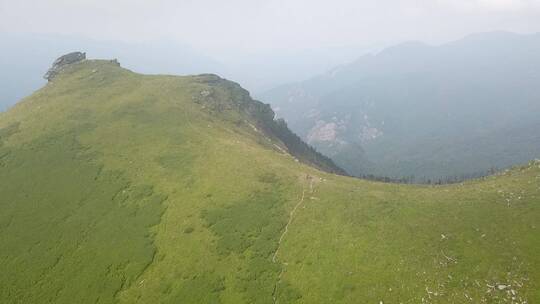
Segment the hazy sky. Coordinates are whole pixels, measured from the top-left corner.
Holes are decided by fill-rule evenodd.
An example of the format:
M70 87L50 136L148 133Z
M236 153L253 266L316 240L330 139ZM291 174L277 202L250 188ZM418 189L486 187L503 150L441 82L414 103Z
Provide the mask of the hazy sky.
M174 40L188 44L211 55L223 52L250 53L350 46L386 45L407 40L419 40L435 43L455 39L472 32L503 30L525 33L540 31L540 0L336 0L330 1L306 0L0 0L0 32L21 32L75 34L93 38L132 41L161 39Z

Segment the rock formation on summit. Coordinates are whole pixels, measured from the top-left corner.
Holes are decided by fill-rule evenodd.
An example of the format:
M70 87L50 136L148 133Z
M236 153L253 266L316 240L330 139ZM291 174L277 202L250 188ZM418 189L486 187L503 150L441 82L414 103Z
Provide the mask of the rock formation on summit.
M76 63L82 61L86 59L86 53L78 52L73 52L62 56L55 60L52 66L43 77L49 81L50 81L66 66L70 64Z

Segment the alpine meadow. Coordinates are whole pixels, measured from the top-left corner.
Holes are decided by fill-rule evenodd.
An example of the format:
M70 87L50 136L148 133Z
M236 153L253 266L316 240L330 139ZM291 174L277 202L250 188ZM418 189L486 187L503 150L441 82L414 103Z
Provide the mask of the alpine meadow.
M540 304L540 0L230 0L153 0L0 0L0 304Z
M442 186L381 183L349 177L330 160L316 152L291 133L283 121L276 121L270 107L254 100L238 85L214 75L183 76L141 75L122 68L115 60L83 60L64 66L47 85L0 115L0 264L0 297L3 303L537 303L540 299L540 162L535 161L484 178Z

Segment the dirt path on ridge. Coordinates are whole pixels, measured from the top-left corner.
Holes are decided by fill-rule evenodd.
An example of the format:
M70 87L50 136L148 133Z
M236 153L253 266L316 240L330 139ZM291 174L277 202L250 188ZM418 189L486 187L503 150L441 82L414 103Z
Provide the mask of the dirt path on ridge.
M280 237L278 242L278 246L272 257L272 263L276 263L278 254L281 247L281 244L284 238L288 231L290 225L294 219L294 215L296 211L303 203L305 199L306 187L303 183L301 197L300 199L293 209L289 214L289 219L285 227L283 232ZM281 270L275 285L273 291L272 295L274 304L277 303L276 293L284 271L285 265L284 263L280 263L282 264ZM313 193L313 187L314 177L310 176L311 175L306 175L306 179L309 180L309 189L310 193Z

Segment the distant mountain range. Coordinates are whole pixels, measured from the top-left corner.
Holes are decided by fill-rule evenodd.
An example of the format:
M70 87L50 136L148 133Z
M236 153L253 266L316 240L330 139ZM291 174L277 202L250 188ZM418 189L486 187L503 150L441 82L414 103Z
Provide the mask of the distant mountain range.
M495 168L505 167L540 156L540 34L522 35L504 32L474 34L457 41L438 46L432 46L417 42L406 43L389 48L375 55L367 55L348 65L337 67L329 72L302 82L281 86L264 93L260 98L272 104L277 113L288 121L290 127L309 143L333 159L350 173L356 175L370 174L397 177L414 175L417 180L435 179L450 176L470 176Z

